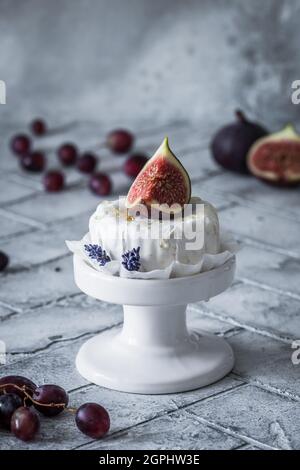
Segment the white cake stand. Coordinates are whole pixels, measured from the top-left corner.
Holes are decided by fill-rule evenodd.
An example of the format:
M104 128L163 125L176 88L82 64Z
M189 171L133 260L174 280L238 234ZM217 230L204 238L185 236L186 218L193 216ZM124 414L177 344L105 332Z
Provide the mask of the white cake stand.
M164 280L129 279L105 275L93 269L83 260L78 255L74 255L74 269L76 285L86 294L97 299L124 305L124 323L122 329L113 329L102 333L90 339L80 348L76 360L77 369L84 378L98 385L121 391L148 394L172 393L185 391L208 385L222 378L232 369L234 362L233 350L223 338L196 330L188 331L186 323L186 304L216 296L229 287L233 280L235 268L235 257L231 258L222 266L207 272L187 277Z

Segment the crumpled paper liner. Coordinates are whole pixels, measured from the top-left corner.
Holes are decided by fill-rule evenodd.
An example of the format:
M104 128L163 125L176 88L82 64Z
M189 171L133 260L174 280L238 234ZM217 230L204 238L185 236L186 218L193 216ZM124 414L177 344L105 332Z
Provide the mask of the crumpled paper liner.
M113 260L109 262L103 267L89 257L84 247L85 244L90 244L91 242L89 234L87 234L79 241L66 241L66 244L70 251L80 256L91 267L98 271L108 275L130 278L151 279L164 279L190 276L202 272L209 271L222 265L230 259L240 249L240 245L224 232L221 236L221 251L217 254L204 254L200 262L193 264L185 264L174 260L170 265L163 269L157 269L150 271L127 271L122 264L121 260ZM110 256L109 250L106 250L108 255Z

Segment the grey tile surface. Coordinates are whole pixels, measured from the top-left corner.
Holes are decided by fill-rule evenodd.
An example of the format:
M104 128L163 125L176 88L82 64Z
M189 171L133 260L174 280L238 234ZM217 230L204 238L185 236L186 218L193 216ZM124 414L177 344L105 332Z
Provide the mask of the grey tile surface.
M87 447L90 449L108 450L123 449L148 449L169 450L231 450L240 445L243 441L223 433L205 424L200 423L192 416L183 411L179 411L156 419L149 423L138 426L98 443L94 443Z
M60 195L48 195L38 190L38 180L11 168L8 177L18 191L9 190L2 211L2 234L1 248L10 255L11 263L6 272L1 274L0 297L0 315L1 339L7 343L7 363L0 368L2 375L14 373L28 376L39 383L57 383L69 390L72 406L91 400L100 402L109 409L112 420L111 432L103 441L94 441L77 432L71 414L66 413L56 421L43 420L41 434L34 443L24 445L2 431L0 448L61 449L126 449L130 448L161 449L240 449L299 448L300 431L295 418L300 397L299 366L292 364L292 341L300 337L300 308L298 242L299 238L297 212L291 205L290 214L275 214L274 206L256 181L220 173L211 160L207 150L201 151L201 141L194 140L189 151L188 141L189 127L177 124L178 145L182 146L181 156L194 179L193 192L213 202L219 208L223 226L244 243L238 257L237 277L234 285L226 292L208 302L191 305L188 310L188 324L226 337L235 351L236 363L232 374L218 383L192 392L163 396L130 395L90 386L76 371L74 362L78 349L88 338L108 328L118 328L122 321L122 308L89 299L79 292L73 280L72 259L64 243L64 239L78 239L87 229L89 217L98 200L87 191L84 180L73 172L69 177L68 190ZM149 129L144 138L145 144L154 149L158 131ZM249 185L256 190L243 202L243 184L246 192ZM94 131L93 125L88 132L86 123L84 131L77 125L78 132L88 137ZM118 168L123 164L121 160L112 160L112 167ZM118 189L129 182L118 178ZM111 156L107 155L103 163L109 168ZM278 192L279 204L287 198ZM276 221L276 238L271 235Z
M52 222L45 226L43 230L32 230L19 236L17 234L12 238L6 238L2 243L3 250L12 253L11 262L8 272L31 267L60 258L69 252L64 240L72 240L80 239L83 234L87 231L88 223L90 215L90 211L82 213L68 221L64 220L56 222Z
M192 415L197 416L200 422L214 425L218 429L222 429L232 436L240 436L250 443L259 444L271 448L288 450L299 449L300 445L299 438L299 408L298 403L284 398L265 390L249 385L232 391L221 397L216 397L203 403L193 405L187 409Z
M244 245L239 254L239 263L237 269L237 276L246 282L249 281L258 285L276 289L296 297L300 295L299 273L300 263L299 259L290 257L258 246Z
M21 200L28 197L33 195L36 191L34 189L30 189L28 186L14 183L3 176L0 179L1 188L0 199L0 207L4 206L16 200Z
M13 216L9 217L6 212L1 212L1 208L0 210L1 221L0 228L0 239L9 239L16 235L25 233L30 231L32 228L31 226L24 223L20 221L15 219Z
M300 399L300 384L299 365L293 364L292 359L292 355L295 350L290 344L260 335L244 331L228 339L235 352L236 360L234 368L234 373L243 380L248 380L280 394L298 400Z
M278 292L243 283L237 283L219 297L212 298L209 304L196 304L192 308L197 308L216 315L220 315L224 320L231 321L238 326L242 326L247 325L247 327L265 331L272 335L277 335L283 338L291 338L298 339L300 335L299 308L299 300L285 296Z
M9 305L24 309L46 303L78 292L73 278L72 267L72 256L68 256L56 261L53 261L47 264L41 265L29 271L25 275L23 270L13 273L9 273L1 278L1 286L0 301L4 302Z
M294 218L287 218L278 213L277 214L269 213L259 207L243 207L239 205L235 207L229 208L223 211L220 217L221 222L226 229L236 233L241 236L270 246L276 249L283 250L292 255L298 257L300 256L299 240L300 226L300 222Z
M1 336L5 337L7 354L15 359L24 353L38 352L49 347L53 344L71 340L80 337L88 336L92 332L99 332L104 329L122 322L122 314L121 307L113 304L102 304L100 309L98 302L85 296L78 295L74 297L69 297L47 305L43 307L31 309L26 312L26 321L24 324L24 317L23 313L9 317L1 323ZM15 331L22 331L22 333L16 344Z

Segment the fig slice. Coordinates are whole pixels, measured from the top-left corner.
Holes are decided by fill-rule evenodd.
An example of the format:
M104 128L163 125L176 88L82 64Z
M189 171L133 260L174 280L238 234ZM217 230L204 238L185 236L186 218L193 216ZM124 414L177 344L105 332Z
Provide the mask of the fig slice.
M293 186L300 183L300 135L296 133L294 128L290 123L280 131L258 140L250 149L247 158L248 168L253 175L269 183L280 186Z
M191 184L189 176L186 170L169 148L167 136L158 149L150 160L146 164L136 178L129 190L126 200L126 207L130 209L140 204L144 204L148 207L159 205L159 210L164 213L175 213L182 210L185 204L189 203L191 195Z

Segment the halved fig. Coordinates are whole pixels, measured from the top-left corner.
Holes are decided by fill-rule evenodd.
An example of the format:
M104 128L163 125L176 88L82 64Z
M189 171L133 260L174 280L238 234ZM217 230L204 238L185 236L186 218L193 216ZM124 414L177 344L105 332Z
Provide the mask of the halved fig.
M280 186L293 186L300 183L300 135L297 134L293 126L289 124L280 131L258 140L250 149L247 158L247 162L249 169L252 174L266 182Z
M150 160L146 164L136 178L129 190L126 200L126 207L130 209L138 205L144 204L149 208L154 207L159 205L159 210L164 213L175 213L182 210L185 204L189 202L191 194L191 185L189 175L185 169L169 148L167 136L158 149Z

